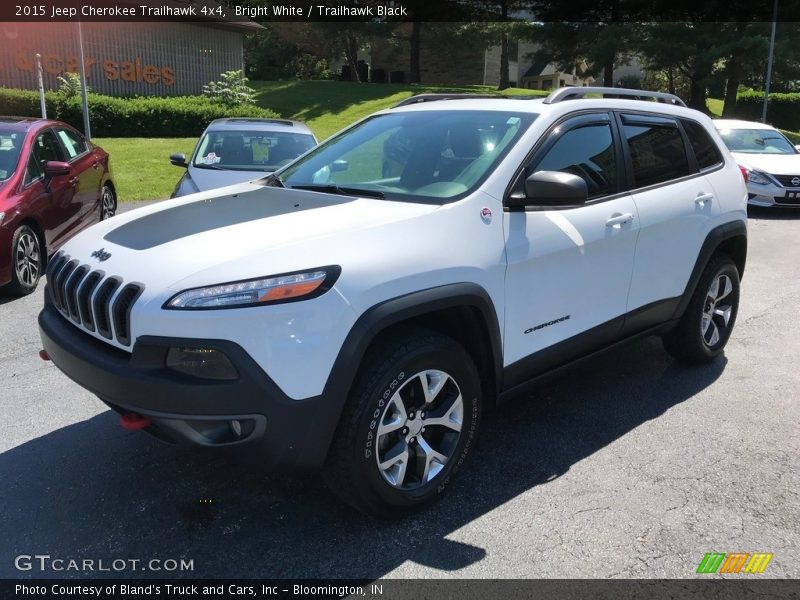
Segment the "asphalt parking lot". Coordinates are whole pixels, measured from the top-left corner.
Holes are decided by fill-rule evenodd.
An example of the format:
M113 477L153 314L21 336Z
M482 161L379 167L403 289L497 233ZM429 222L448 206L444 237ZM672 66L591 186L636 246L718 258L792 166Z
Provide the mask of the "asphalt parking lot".
M656 339L645 340L607 354L503 406L486 420L471 462L448 498L416 517L396 523L375 522L338 503L313 476L270 476L233 457L166 446L144 435L124 431L103 404L37 356L40 345L35 318L42 303L42 290L21 300L0 299L0 577L90 576L89 572L16 571L13 560L20 554L44 554L66 559L192 559L195 570L169 576L327 578L430 577L535 578L540 577L691 578L706 552L769 552L775 555L762 577L800 577L800 320L796 306L800 293L800 213L751 213L750 247L737 326L723 358L704 368L684 368L673 363ZM157 577L165 573L121 571L120 576Z

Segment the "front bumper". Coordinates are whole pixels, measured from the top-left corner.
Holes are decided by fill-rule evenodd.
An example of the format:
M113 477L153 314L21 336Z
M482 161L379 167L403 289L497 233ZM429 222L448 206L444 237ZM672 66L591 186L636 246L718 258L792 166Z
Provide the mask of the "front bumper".
M229 446L261 442L265 465L275 468L317 468L323 463L339 417L340 403L327 401L325 395L297 401L289 398L240 346L230 341L148 336L138 338L130 354L96 339L69 323L49 302L38 316L43 348L57 367L78 384L96 394L101 400L120 413L133 412L148 418L152 424L144 430L165 441L206 446ZM237 369L240 378L229 381L202 379L173 371L164 365L169 347L214 348L225 353ZM238 427L233 426L232 421L239 421Z
M792 188L787 188L773 184L765 185L748 183L748 204L753 206L770 207L779 207L800 208L800 194L795 195L800 189Z

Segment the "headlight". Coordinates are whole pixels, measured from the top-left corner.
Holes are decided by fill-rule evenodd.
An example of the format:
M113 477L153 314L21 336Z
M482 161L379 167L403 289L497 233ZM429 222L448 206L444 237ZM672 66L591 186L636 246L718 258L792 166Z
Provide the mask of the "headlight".
M755 183L761 185L770 185L771 181L769 180L767 175L758 171L750 170L748 173L748 182Z
M306 271L277 275L269 277L226 283L207 287L195 288L183 291L174 296L163 305L164 309L193 310L225 309L295 301L309 299L323 294L333 286L341 270L339 266L328 266Z

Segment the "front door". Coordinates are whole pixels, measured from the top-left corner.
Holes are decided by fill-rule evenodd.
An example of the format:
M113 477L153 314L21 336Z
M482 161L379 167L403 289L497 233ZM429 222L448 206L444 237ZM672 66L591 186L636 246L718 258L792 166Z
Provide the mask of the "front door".
M536 374L604 345L620 333L631 280L638 229L638 218L633 200L629 194L620 191L620 150L615 127L607 112L579 116L559 125L520 175L520 181L535 171L559 171L578 175L587 182L589 201L584 205L568 208L529 207L525 210L504 212L507 258L504 352L506 386L513 386Z

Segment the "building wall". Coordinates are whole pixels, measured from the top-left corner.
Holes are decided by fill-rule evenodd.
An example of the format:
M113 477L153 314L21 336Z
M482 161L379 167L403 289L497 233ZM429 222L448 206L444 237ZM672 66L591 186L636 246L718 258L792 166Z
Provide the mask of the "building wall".
M423 26L421 33L420 72L421 83L430 84L469 85L479 85L483 83L484 61L484 53L483 49L460 47L449 45L446 51L438 47L434 40L435 30ZM408 82L410 70L410 47L407 40L394 44L378 41L371 45L369 61L371 69L384 69L387 75L392 71L403 71ZM406 35L410 34L410 22L401 26L407 29Z
M117 96L150 95L190 95L202 93L202 86L223 72L243 68L242 33L193 23L83 23L84 52L88 86L93 92ZM37 89L34 54L41 53L45 88L57 89L57 77L67 71L77 72L79 63L78 30L74 23L22 24L0 24L0 87Z

